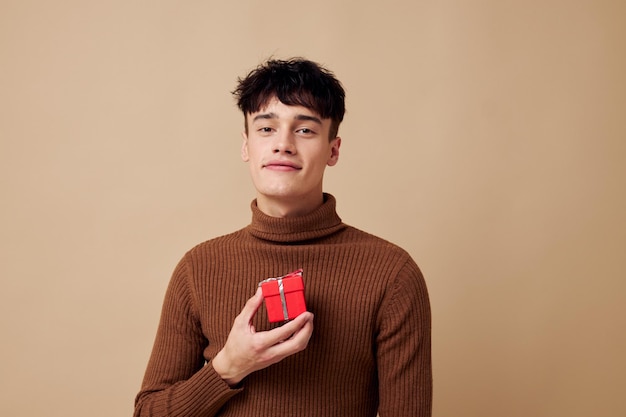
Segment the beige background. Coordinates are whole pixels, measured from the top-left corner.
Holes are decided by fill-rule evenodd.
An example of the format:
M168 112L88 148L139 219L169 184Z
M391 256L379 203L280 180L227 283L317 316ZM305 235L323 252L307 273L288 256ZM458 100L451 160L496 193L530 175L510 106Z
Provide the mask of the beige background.
M196 243L247 225L253 191L239 153L242 119L230 95L236 79L265 58L303 55L328 65L344 83L348 93L340 164L327 172L327 190L337 195L343 220L397 243L411 252L427 278L432 301L435 390L434 417L626 416L626 323L624 257L626 246L626 44L626 3L617 0L350 1L77 1L0 0L0 234L0 416L129 416L150 351L169 274L182 254Z

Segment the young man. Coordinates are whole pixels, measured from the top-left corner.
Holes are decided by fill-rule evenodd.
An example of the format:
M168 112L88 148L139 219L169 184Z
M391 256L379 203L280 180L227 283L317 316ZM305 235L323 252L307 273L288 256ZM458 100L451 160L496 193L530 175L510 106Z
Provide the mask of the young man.
M398 417L431 416L432 391L429 301L426 286L417 265L404 250L388 242L344 224L335 211L335 197L322 192L324 168L337 164L341 140L336 134L344 115L344 89L332 73L315 63L301 59L267 61L240 80L235 95L246 120L241 157L248 165L257 194L251 205L252 222L237 232L204 242L188 252L176 267L166 294L154 347L135 407L135 416L287 416ZM269 323L258 283L266 278L282 276L302 267L307 311L279 326Z

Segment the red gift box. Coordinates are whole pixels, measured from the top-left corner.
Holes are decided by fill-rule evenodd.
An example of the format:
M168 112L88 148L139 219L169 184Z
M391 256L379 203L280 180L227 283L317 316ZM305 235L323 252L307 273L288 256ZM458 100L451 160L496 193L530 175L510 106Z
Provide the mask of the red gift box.
M299 269L284 276L275 278L270 278L263 281L260 284L264 298L269 320L271 322L279 322L289 320L294 318L306 311L306 307L304 295L303 270Z

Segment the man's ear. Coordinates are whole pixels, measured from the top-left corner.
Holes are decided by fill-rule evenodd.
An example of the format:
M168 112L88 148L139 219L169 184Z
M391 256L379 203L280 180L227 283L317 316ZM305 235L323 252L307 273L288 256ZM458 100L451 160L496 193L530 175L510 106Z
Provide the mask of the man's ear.
M245 131L242 132L243 143L242 141L241 155L242 159L245 163L249 161L248 148L248 140L247 135Z
M339 156L339 150L341 143L341 137L337 137L331 141L331 147L329 159L328 158L327 165L329 166L333 166L337 164Z

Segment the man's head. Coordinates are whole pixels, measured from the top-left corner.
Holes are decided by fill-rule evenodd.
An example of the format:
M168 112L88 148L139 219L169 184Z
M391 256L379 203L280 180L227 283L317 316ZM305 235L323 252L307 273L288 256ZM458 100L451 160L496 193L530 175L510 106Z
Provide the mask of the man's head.
M233 92L245 118L245 129L241 151L242 160L248 164L253 182L257 192L257 207L266 214L276 217L300 215L310 212L323 203L323 178L326 167L337 165L341 138L337 136L339 126L344 116L344 91L340 83L332 74L315 63L301 59L292 59L287 61L270 60L257 68L240 80L237 89Z
M233 94L237 100L237 105L245 116L257 112L266 107L273 98L277 98L282 103L289 106L301 106L307 108L316 113L323 119L330 119L329 141L337 137L339 126L343 119L345 111L345 92L341 84L330 71L314 62L299 58L294 58L287 60L269 60L252 71L245 77L239 79L238 85ZM248 125L246 120L246 134L248 131Z

